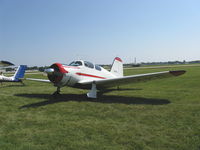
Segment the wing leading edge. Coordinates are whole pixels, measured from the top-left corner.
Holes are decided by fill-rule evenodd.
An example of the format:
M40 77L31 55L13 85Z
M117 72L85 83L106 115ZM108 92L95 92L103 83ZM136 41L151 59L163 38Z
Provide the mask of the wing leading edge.
M100 80L90 81L83 81L79 83L80 85L85 86L91 85L94 81L97 86L98 89L103 88L113 87L126 84L134 83L143 82L156 79L168 78L169 77L178 76L183 74L187 71L181 70L177 70L179 71L167 71L151 73L143 74L134 75L128 76L120 77L109 79Z
M50 83L50 80L40 79L28 78L25 79L28 80L34 81L43 82Z

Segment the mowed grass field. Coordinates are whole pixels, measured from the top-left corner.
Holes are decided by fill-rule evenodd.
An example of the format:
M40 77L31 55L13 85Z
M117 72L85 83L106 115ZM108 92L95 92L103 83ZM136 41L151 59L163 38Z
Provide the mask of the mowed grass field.
M124 74L128 75L169 70L186 70L187 73L179 77L155 80L143 83L131 84L125 86L121 86L121 90L117 91L112 91L107 93L95 100L86 98L87 90L82 90L65 87L61 89L63 94L58 98L54 98L50 95L57 89L48 83L41 83L29 81L25 81L25 87L18 83L4 83L0 88L0 150L8 150L61 150L104 150L106 149L121 150L199 150L200 149L200 66L186 67L151 69L126 69ZM25 77L46 78L41 75L27 75Z

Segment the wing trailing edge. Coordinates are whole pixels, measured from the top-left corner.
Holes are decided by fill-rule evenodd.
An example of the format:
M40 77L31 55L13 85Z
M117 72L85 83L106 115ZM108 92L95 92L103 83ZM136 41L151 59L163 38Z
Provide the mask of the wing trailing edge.
M121 77L116 77L116 78L100 80L90 81L83 81L78 84L85 85L91 85L94 81L96 84L99 88L112 87L122 85L128 84L135 83L143 82L152 80L166 78L170 77L179 76L185 73L187 71L181 70L177 70L179 71L167 71L151 73L143 74L134 75Z

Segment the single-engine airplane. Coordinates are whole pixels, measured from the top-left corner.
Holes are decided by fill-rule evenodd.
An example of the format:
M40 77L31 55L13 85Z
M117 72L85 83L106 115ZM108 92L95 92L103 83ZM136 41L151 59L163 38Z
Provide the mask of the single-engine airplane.
M9 77L4 76L3 74L1 75L0 76L0 80L1 84L3 82L22 82L22 80L20 79L24 78L25 71L26 69L26 65L20 65L13 76Z
M162 78L177 76L184 74L186 71L182 70L174 71L167 71L142 74L128 76L124 76L123 73L123 65L122 60L118 57L117 56L114 60L110 71L108 71L102 67L98 65L94 65L93 63L86 61L80 60L74 61L68 65L64 65L59 63L55 63L50 66L51 67L45 70L47 74L49 80L40 79L28 78L26 79L28 80L46 82L51 82L57 87L57 91L53 93L56 95L60 93L60 88L66 86L68 86L76 88L86 89L90 89L90 91L86 94L90 98L97 98L97 90L104 90L110 87L117 87L121 85L126 84L146 81L155 79Z

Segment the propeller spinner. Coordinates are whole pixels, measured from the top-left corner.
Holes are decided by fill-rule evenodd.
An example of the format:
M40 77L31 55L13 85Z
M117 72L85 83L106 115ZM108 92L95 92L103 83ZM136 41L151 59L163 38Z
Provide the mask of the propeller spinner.
M56 63L52 65L51 64L50 68L44 70L46 71L43 72L47 73L48 79L55 84L58 84L62 79L64 74L69 72L65 70L62 64L58 63Z

